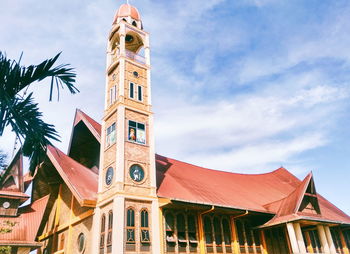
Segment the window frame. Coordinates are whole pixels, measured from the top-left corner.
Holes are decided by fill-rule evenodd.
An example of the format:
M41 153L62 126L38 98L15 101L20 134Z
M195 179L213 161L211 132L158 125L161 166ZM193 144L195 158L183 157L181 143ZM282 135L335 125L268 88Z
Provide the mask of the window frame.
M100 243L99 248L101 252L101 249L105 250L105 237L106 221L106 217L104 213L103 213L101 217L101 221L100 234Z
M113 122L113 123L109 125L106 129L106 143L105 145L107 149L109 147L116 143L116 122ZM112 141L112 135L114 135L114 139Z
M144 244L149 244L151 242L150 235L149 218L149 213L147 208L142 208L140 211L140 234L141 243ZM147 231L148 233L148 239L144 240L143 235L143 231ZM146 215L146 217L143 216L143 213L147 214ZM147 219L144 221L145 217ZM145 223L146 222L148 223ZM146 224L148 225L145 225Z
M112 246L112 237L113 221L113 212L111 209L108 214L108 224L107 231L108 229L107 238L107 242L106 240L107 247Z
M126 223L126 238L125 240L126 244L135 244L136 242L136 228L135 223L136 225L135 216L135 209L133 207L129 207L127 208ZM133 241L129 241L128 237L128 233L130 232L133 232ZM129 219L129 211L132 211L132 215L134 217ZM134 225L129 225L129 224L133 224ZM128 231L131 230L133 231ZM131 223L132 222L134 223Z
M145 145L147 144L147 134L146 125L145 123L141 123L133 120L128 120L127 125L128 123L127 130L127 140L130 142L138 144ZM138 137L139 135L143 136L142 135L137 133L142 133L142 130L143 132L143 134L144 142L140 142L138 141ZM130 131L132 128L134 131L134 133L135 139L131 138ZM130 125L131 122L135 123L135 126ZM139 125L143 125L143 130L139 126Z
M109 96L110 94L109 99L109 105L111 105L115 103L117 99L117 85L113 85L115 86L110 87L109 94L110 92Z
M135 88L136 84L133 82L129 82L129 98L131 99L135 99Z
M141 85L137 85L137 99L139 102L143 102L143 87Z

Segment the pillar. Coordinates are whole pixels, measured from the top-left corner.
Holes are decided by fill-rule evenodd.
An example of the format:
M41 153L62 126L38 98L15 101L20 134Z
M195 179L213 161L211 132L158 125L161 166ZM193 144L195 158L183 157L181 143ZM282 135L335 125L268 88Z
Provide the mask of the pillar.
M232 241L232 245L233 253L235 254L239 254L240 252L239 243L239 239L238 239L236 230L235 223L234 219L231 216L231 225Z
M260 232L261 238L261 244L262 250L262 254L268 254L266 241L265 237L265 233L262 229Z
M324 253L331 253L330 250L327 239L325 231L323 225L317 225L317 229L321 243L322 247Z
M100 207L96 207L94 211L93 223L92 230L92 235L91 233L92 239L92 253L99 253L99 245L100 237L99 239L100 231L101 212L101 208Z
M343 250L344 254L350 254L349 249L348 250L347 245L342 231L340 229L339 232L340 238L343 248Z
M152 245L152 253L157 254L161 253L161 241L164 239L161 239L160 217L159 214L159 205L158 200L153 200L152 203L152 239L151 237Z
M200 254L204 254L206 253L205 242L204 230L202 217L201 214L198 214L198 222L199 236Z
M337 253L336 250L333 239L332 238L332 237L329 226L324 226L325 231L328 244L330 249L330 253L335 254Z
M297 242L299 249L300 253L307 253L304 241L302 234L301 227L300 228L300 223L293 223L294 228L296 236Z
M124 231L125 225L124 221L125 215L125 210L124 197L122 197L118 196L114 198L113 203L113 223L112 252L113 254L117 254L124 253Z
M301 253L299 251L299 249L298 244L294 228L293 223L287 223L286 225L288 234L289 236L290 244L292 249L292 253L295 254Z

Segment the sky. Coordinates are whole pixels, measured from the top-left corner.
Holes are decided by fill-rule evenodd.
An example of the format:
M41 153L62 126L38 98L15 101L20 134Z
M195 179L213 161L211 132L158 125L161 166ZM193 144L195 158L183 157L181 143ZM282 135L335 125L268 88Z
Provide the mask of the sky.
M350 84L350 2L346 0L293 0L130 0L140 11L145 30L150 32L151 38L152 86L153 111L155 115L156 153L209 168L242 173L265 173L283 166L302 180L312 170L317 191L345 212L350 214ZM62 51L58 63L68 63L76 69L79 94L73 95L63 90L59 101L48 102L49 92L49 82L42 82L31 87L47 122L55 125L61 137L61 142L54 145L67 152L75 109L79 108L101 123L103 111L107 36L110 30L115 12L124 1L114 0L15 0L1 0L0 17L0 50L6 52L8 58L17 59L23 51L22 64L36 64ZM8 131L0 140L0 148L11 155L15 137Z

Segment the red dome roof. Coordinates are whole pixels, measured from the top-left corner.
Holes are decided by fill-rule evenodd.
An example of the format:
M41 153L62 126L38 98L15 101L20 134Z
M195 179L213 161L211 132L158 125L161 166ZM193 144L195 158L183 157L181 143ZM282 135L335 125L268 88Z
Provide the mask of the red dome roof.
M122 4L119 8L117 12L115 18L115 22L117 18L122 17L130 17L136 20L141 20L139 12L135 7L130 5L131 4Z

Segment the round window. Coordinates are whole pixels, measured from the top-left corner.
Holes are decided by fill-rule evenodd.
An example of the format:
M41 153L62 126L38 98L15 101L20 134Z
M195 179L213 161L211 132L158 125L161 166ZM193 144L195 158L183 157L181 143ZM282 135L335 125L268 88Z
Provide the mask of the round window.
M113 167L109 167L106 172L106 177L105 179L106 185L110 185L112 182L113 177L114 173Z
M140 165L135 164L131 166L129 172L131 179L136 182L141 182L144 178L144 171Z
M125 39L126 43L130 43L134 41L134 39L132 35L127 34L125 37Z
M84 233L80 233L78 237L78 248L79 252L82 252L85 248L85 237Z
M6 201L5 201L2 206L4 207L2 208L8 209L10 206L10 202Z
M134 77L138 78L139 75L137 71L134 71L133 73Z

